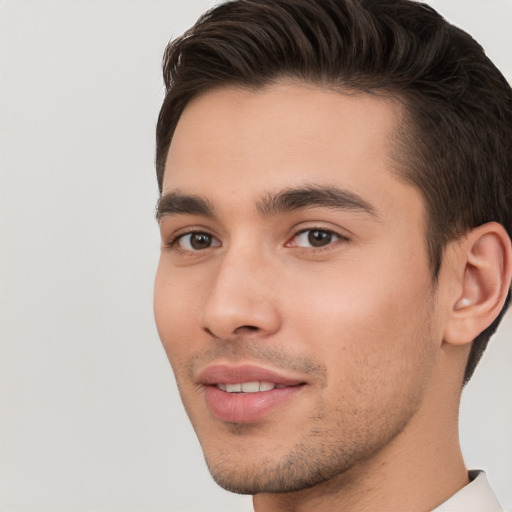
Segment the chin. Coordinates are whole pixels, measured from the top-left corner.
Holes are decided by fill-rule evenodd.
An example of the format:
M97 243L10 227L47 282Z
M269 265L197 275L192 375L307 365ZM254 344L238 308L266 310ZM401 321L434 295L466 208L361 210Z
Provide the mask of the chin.
M252 495L263 493L284 493L297 491L313 487L330 479L324 475L312 473L310 468L306 469L303 467L289 466L286 464L280 464L272 469L270 472L266 471L262 472L261 467L241 470L238 466L227 470L214 467L209 467L212 477L217 484L226 490L234 493Z
M225 453L213 457L206 454L205 457L208 468L215 482L223 488L233 493L253 495L263 493L283 493L299 491L313 487L326 482L345 473L355 464L358 457L347 453L321 453L323 450L314 450L306 446L298 446L289 454L278 459L274 456L265 455L261 453L252 454L246 451L230 456Z

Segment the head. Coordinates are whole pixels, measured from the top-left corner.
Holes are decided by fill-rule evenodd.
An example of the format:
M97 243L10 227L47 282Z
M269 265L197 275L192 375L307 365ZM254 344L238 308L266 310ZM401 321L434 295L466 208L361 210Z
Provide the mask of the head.
M169 45L164 55L164 79L167 92L158 120L156 160L158 182L161 192L167 154L175 128L186 105L201 93L222 86L239 86L257 89L283 78L290 78L335 89L393 95L404 107L403 125L397 128L396 152L403 178L419 188L425 202L427 219L426 239L433 280L437 278L446 244L473 228L490 221L499 222L512 236L512 151L512 92L504 77L486 56L481 46L466 33L448 23L429 6L413 1L333 1L319 2L287 0L274 2L228 2L205 14L190 31ZM510 302L510 293L505 305L497 319L474 340L464 379L468 381Z
M386 382L402 380L412 394L386 393L380 405L367 404L367 409L355 410L358 398L384 382L365 378L344 404L353 409L341 419L326 422L324 431L315 423L278 464L272 466L274 478L285 466L300 465L323 448L307 441L318 432L327 437L334 431L342 431L352 446L365 445L356 455L347 448L334 462L326 455L316 473L288 490L315 484L345 470L356 461L368 458L401 432L420 407L436 362L436 340L442 341L444 312L437 305L436 292L452 252L457 252L479 227L495 223L503 239L512 234L512 93L509 85L471 37L448 23L428 6L409 0L327 0L320 2L302 0L242 1L223 3L202 17L193 28L168 46L164 58L164 76L167 92L158 120L156 162L159 190L169 195L161 211L209 218L222 201L214 194L198 201L198 187L181 197L178 193L195 179L184 172L190 133L208 137L200 122L204 112L210 132L225 132L224 122L233 127L238 118L256 119L259 112L275 108L283 131L292 112L301 109L314 131L295 135L324 138L324 149L347 161L340 168L339 182L349 184L364 155L373 155L371 141L381 148L382 176L375 162L365 162L373 174L365 175L341 199L338 186L319 188L310 175L297 193L292 174L283 169L281 183L274 173L251 174L247 182L263 193L253 201L260 215L299 211L301 200L327 209L342 199L353 215L371 218L381 205L384 217L408 242L404 244L401 263L386 270L399 273L407 258L415 262L397 304L389 293L382 294L370 309L359 314L334 293L325 308L332 317L347 312L356 320L345 325L350 338L377 339L370 332L389 333L389 359L404 351L411 357L385 376ZM164 314L186 318L198 313L201 335L213 338L205 353L191 352L185 365L169 356L185 396L186 381L201 378L208 383L216 378L204 368L216 359L273 361L287 370L290 397L304 387L319 390L330 387L329 349L354 357L350 364L377 368L384 353L360 346L354 352L340 340L336 348L317 348L320 357L311 357L302 345L288 357L282 349L257 340L275 338L281 321L258 302L247 308L256 311L261 305L261 323L247 321L236 328L215 324L213 306L205 306L203 313L187 310L181 302L173 311L159 313L159 297L172 289L158 283L166 282L164 262L157 281L157 320L164 344L171 335L165 326ZM510 301L509 270L500 306L474 338L459 381L467 382ZM186 248L210 254L228 245L212 228L191 237L182 230L172 243L188 244ZM359 186L361 190L385 187L394 192L404 211L397 211L376 191L376 205L352 191ZM244 417L226 419L230 436L258 435L252 421ZM308 243L324 243L326 236L338 243L344 234L327 229L307 230ZM356 269L343 282L368 293L379 285L377 272L361 287L352 277ZM209 441L202 441L197 405L183 398L206 453ZM245 261L254 263L254 273L267 283L279 281L267 274L276 266L267 260L261 275L249 252ZM317 403L307 414L317 420L343 405L342 399L329 409ZM244 158L244 139L227 132L236 145L234 162ZM383 415L397 400L407 405L389 422ZM397 238L378 254L385 272L387 256L401 241ZM225 203L233 202L234 210L225 214L244 218L243 206L226 194ZM325 273L315 270L320 288L324 279L337 275L335 266ZM361 415L384 426L375 429L354 420ZM202 276L213 288L225 271L218 267L213 278ZM401 333L403 344L394 344L390 320ZM308 316L308 298L303 305L298 300L295 314ZM272 285L260 291L264 302L275 296ZM420 312L411 323L403 301ZM263 186L266 181L282 187L276 196ZM237 288L234 282L224 289L211 292L219 296ZM237 175L220 176L219 190ZM288 242L300 248L305 231ZM210 462L218 468L217 479L223 481L223 463ZM336 330L325 329L324 338L336 340ZM371 138L352 156L364 134ZM251 125L240 121L238 129L250 133ZM335 117L337 95L344 105ZM340 443L325 443L326 454ZM327 175L322 183L332 185L334 175ZM226 237L235 240L234 229L226 229ZM352 297L353 304L361 306L365 300ZM368 326L366 318L376 318L376 326ZM411 275L417 276L413 288L409 287ZM393 286L393 280L381 283L383 288ZM231 275L236 275L237 264L234 258ZM219 126L214 125L215 112L219 112ZM411 257L415 246L422 255ZM268 141L268 152L272 155L272 141ZM197 146L195 155L207 150ZM331 120L322 128L321 119ZM171 186L176 175L178 187Z

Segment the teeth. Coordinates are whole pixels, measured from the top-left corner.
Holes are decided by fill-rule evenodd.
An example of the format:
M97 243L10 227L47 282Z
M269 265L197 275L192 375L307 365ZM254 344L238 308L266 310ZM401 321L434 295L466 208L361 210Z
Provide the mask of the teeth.
M273 383L269 382L263 382L253 381L255 382L250 382L231 384L226 384L220 383L216 386L223 391L231 393L254 393L262 391L269 391L277 387L286 387L284 386L277 386Z
M268 382L260 382L259 385L259 390L262 391L269 391L277 387L275 384Z
M247 393L251 393L258 392L259 390L259 382L249 382L241 384L241 388L242 392Z

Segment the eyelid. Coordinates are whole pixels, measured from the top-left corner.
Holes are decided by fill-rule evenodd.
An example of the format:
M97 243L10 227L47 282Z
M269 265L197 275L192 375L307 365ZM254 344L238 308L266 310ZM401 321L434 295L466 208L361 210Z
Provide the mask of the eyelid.
M212 247L219 247L222 245L219 237L211 232L213 231L202 226L188 226L188 227L175 230L169 236L165 236L162 232L162 246L168 249L187 254L192 254L202 252L209 248L201 249L183 249L179 244L182 239L188 236L191 236L195 234L204 234L210 236L216 243L210 247Z
M191 254L203 252L208 249L222 246L222 242L218 236L212 233L212 230L201 226L190 226L176 230L169 237L165 237L162 232L163 247L187 254ZM299 229L295 229L292 235L285 244L285 246L299 249L318 251L327 250L341 242L347 242L351 240L342 230L316 224ZM335 239L330 241L323 246L303 245L299 245L295 243L298 237L311 231L319 231L332 234ZM186 248L180 247L180 241L187 237L198 233L207 235L211 237L213 244L203 249Z
M184 252L202 252L213 247L220 247L220 241L215 237L209 233L201 231L195 231L193 232L186 233L177 237L174 243L176 247ZM196 248L192 247L191 237L195 235L205 235L209 238L211 243L207 247L201 248ZM182 241L184 244L187 237L190 237L187 245L190 247L182 247Z
M309 226L311 227L306 227L295 232L295 233L289 240L285 245L302 249L319 251L328 249L340 242L346 242L350 240L350 238L339 231L334 229L323 226ZM337 239L330 241L326 245L317 247L310 245L312 246L305 246L293 244L293 241L305 233L311 232L309 231L319 231L332 234Z

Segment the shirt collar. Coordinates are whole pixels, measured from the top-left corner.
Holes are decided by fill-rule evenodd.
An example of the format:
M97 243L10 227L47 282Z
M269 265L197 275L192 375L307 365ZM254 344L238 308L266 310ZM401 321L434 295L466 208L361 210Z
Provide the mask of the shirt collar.
M470 483L438 507L431 512L503 512L503 511L492 490L489 484L484 471L478 470L473 471L469 471L469 475Z

